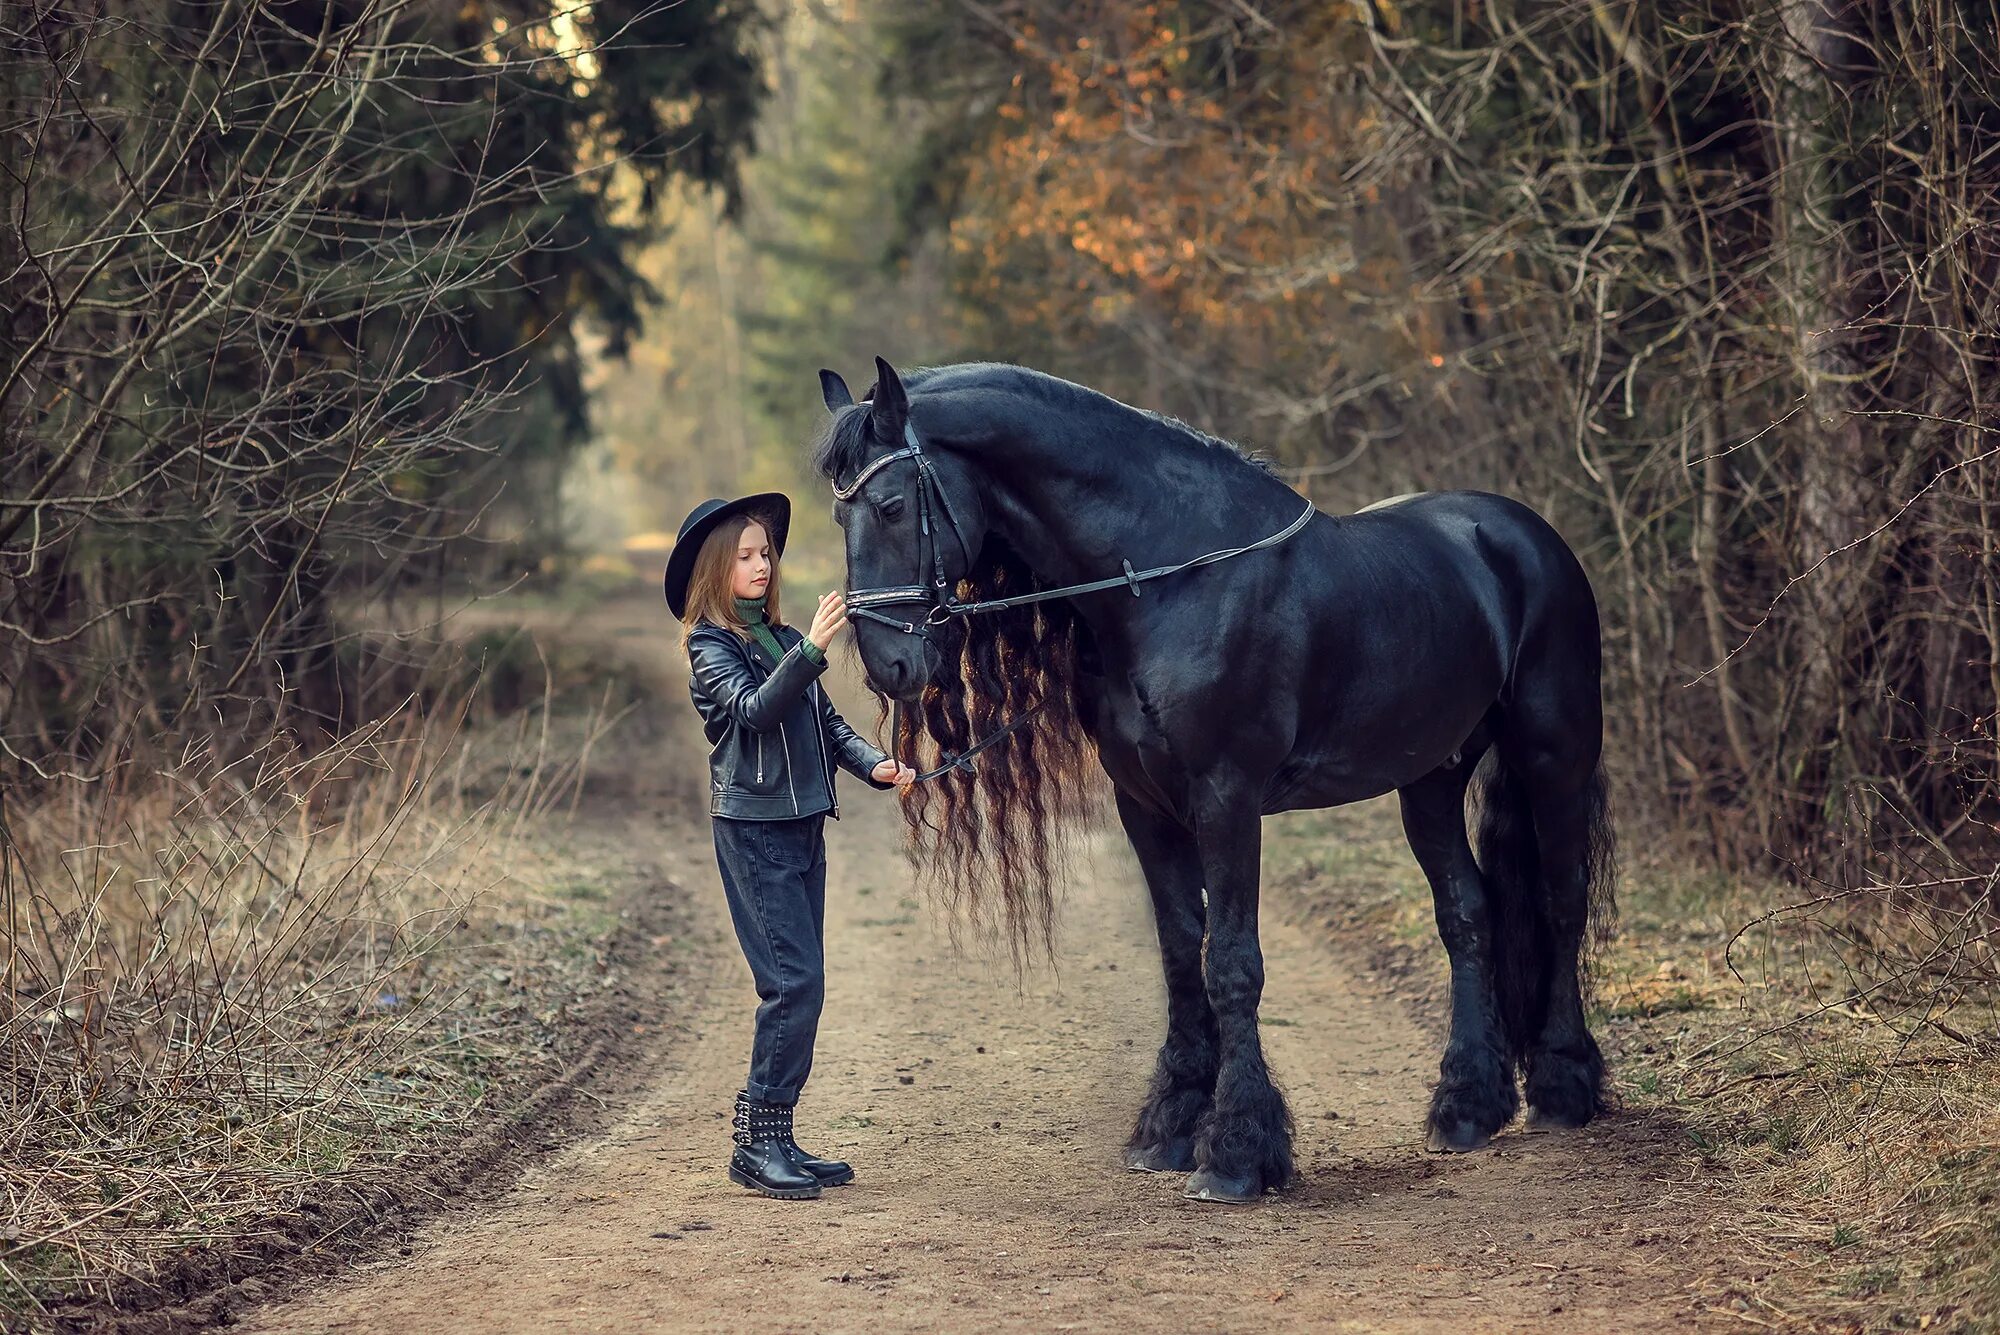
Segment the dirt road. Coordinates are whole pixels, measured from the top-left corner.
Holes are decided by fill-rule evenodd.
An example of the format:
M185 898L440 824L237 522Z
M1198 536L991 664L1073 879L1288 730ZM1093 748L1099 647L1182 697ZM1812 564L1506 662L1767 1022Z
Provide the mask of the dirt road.
M663 829L654 857L693 900L694 962L685 1013L661 1017L637 1093L611 1108L607 1130L544 1159L497 1207L438 1216L404 1257L360 1269L246 1321L264 1332L887 1331L1688 1330L1715 1322L1689 1294L1686 1257L1701 1254L1705 1187L1673 1179L1679 1159L1661 1133L1628 1116L1570 1135L1505 1134L1490 1151L1458 1158L1425 1154L1418 1127L1440 1042L1367 977L1358 945L1342 952L1293 919L1281 898L1267 910L1266 1048L1297 1117L1300 1183L1251 1209L1184 1203L1181 1178L1122 1171L1118 1152L1146 1080L1164 1009L1155 943L1136 866L1115 834L1100 839L1069 894L1060 976L1039 972L1020 987L1008 965L955 957L909 891L890 800L849 783L846 818L830 826L829 1003L799 1124L807 1146L854 1161L859 1180L810 1204L764 1201L725 1180L729 1104L743 1077L754 993L729 933L705 829Z

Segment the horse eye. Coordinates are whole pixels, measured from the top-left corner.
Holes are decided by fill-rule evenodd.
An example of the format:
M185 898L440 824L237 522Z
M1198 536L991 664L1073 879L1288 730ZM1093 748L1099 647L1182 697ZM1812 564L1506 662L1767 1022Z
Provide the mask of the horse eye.
M891 521L899 519L904 512L905 506L904 500L900 495L884 501L881 506L881 511L884 517Z

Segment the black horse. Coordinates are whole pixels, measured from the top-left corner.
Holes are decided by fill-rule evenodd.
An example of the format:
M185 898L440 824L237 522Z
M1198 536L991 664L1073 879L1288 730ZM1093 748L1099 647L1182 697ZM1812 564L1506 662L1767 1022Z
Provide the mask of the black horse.
M919 371L905 381L878 358L876 385L858 406L836 375L821 373L832 422L815 461L835 486L859 650L874 690L913 704L950 676L967 625L1002 607L965 605L986 570L1013 567L1005 593L1057 592L1037 608L1077 661L1075 712L1115 790L1116 809L1142 867L1155 911L1168 993L1167 1036L1126 1156L1133 1168L1192 1172L1188 1196L1243 1203L1291 1179L1291 1119L1266 1070L1256 1018L1265 975L1258 934L1261 816L1399 793L1406 838L1430 883L1451 972L1451 1029L1427 1121L1433 1150L1477 1150L1516 1115L1519 1068L1533 1126L1580 1127L1602 1109L1603 1060L1583 1015L1587 938L1611 904L1611 842L1601 765L1600 633L1594 595L1577 558L1544 519L1500 495L1456 491L1399 498L1347 516L1324 515L1237 447L1065 381L1010 365L970 364ZM1474 854L1465 799L1476 774L1482 789Z

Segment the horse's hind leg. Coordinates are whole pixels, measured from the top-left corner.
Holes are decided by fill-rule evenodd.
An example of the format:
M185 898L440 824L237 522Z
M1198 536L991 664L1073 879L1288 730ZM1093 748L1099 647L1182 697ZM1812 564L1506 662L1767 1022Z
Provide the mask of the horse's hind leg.
M1203 985L1201 956L1205 921L1200 855L1193 834L1171 818L1152 812L1120 791L1116 795L1117 811L1140 863L1152 902L1161 949L1168 999L1167 1029L1149 1090L1125 1153L1126 1164L1138 1170L1186 1172L1194 1168L1195 1127L1212 1102L1219 1060L1217 1024Z
M1532 787L1530 799L1543 876L1546 926L1545 1013L1540 1030L1529 1038L1523 1058L1530 1126L1579 1127L1602 1111L1603 1058L1588 1028L1583 1005L1583 967L1586 935L1595 912L1609 907L1592 901L1609 899L1610 851L1602 772L1593 770L1581 787L1556 788Z
M1601 1111L1604 1062L1583 1014L1585 947L1593 922L1612 911L1612 841L1601 762L1601 717L1594 621L1536 654L1524 652L1512 707L1502 722L1482 804L1478 855L1490 882L1531 931L1514 934L1502 963L1502 1003L1523 1068L1531 1125L1581 1126Z
M1405 835L1431 886L1439 931L1449 956L1451 984L1450 1032L1428 1118L1428 1143L1432 1150L1468 1151L1480 1148L1513 1118L1519 1104L1497 1000L1494 907L1467 837L1464 800L1474 757L1462 764L1433 772L1399 791Z

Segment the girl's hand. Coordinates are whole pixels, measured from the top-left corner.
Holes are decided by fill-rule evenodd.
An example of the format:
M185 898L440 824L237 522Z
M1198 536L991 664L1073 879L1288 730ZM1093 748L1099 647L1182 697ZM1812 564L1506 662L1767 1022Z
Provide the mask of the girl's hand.
M820 600L806 637L824 654L830 647L833 639L840 629L847 624L848 618L842 595L837 591L824 594Z
M872 771L872 776L877 782L894 783L897 787L908 788L916 779L916 770L891 758L878 763Z

